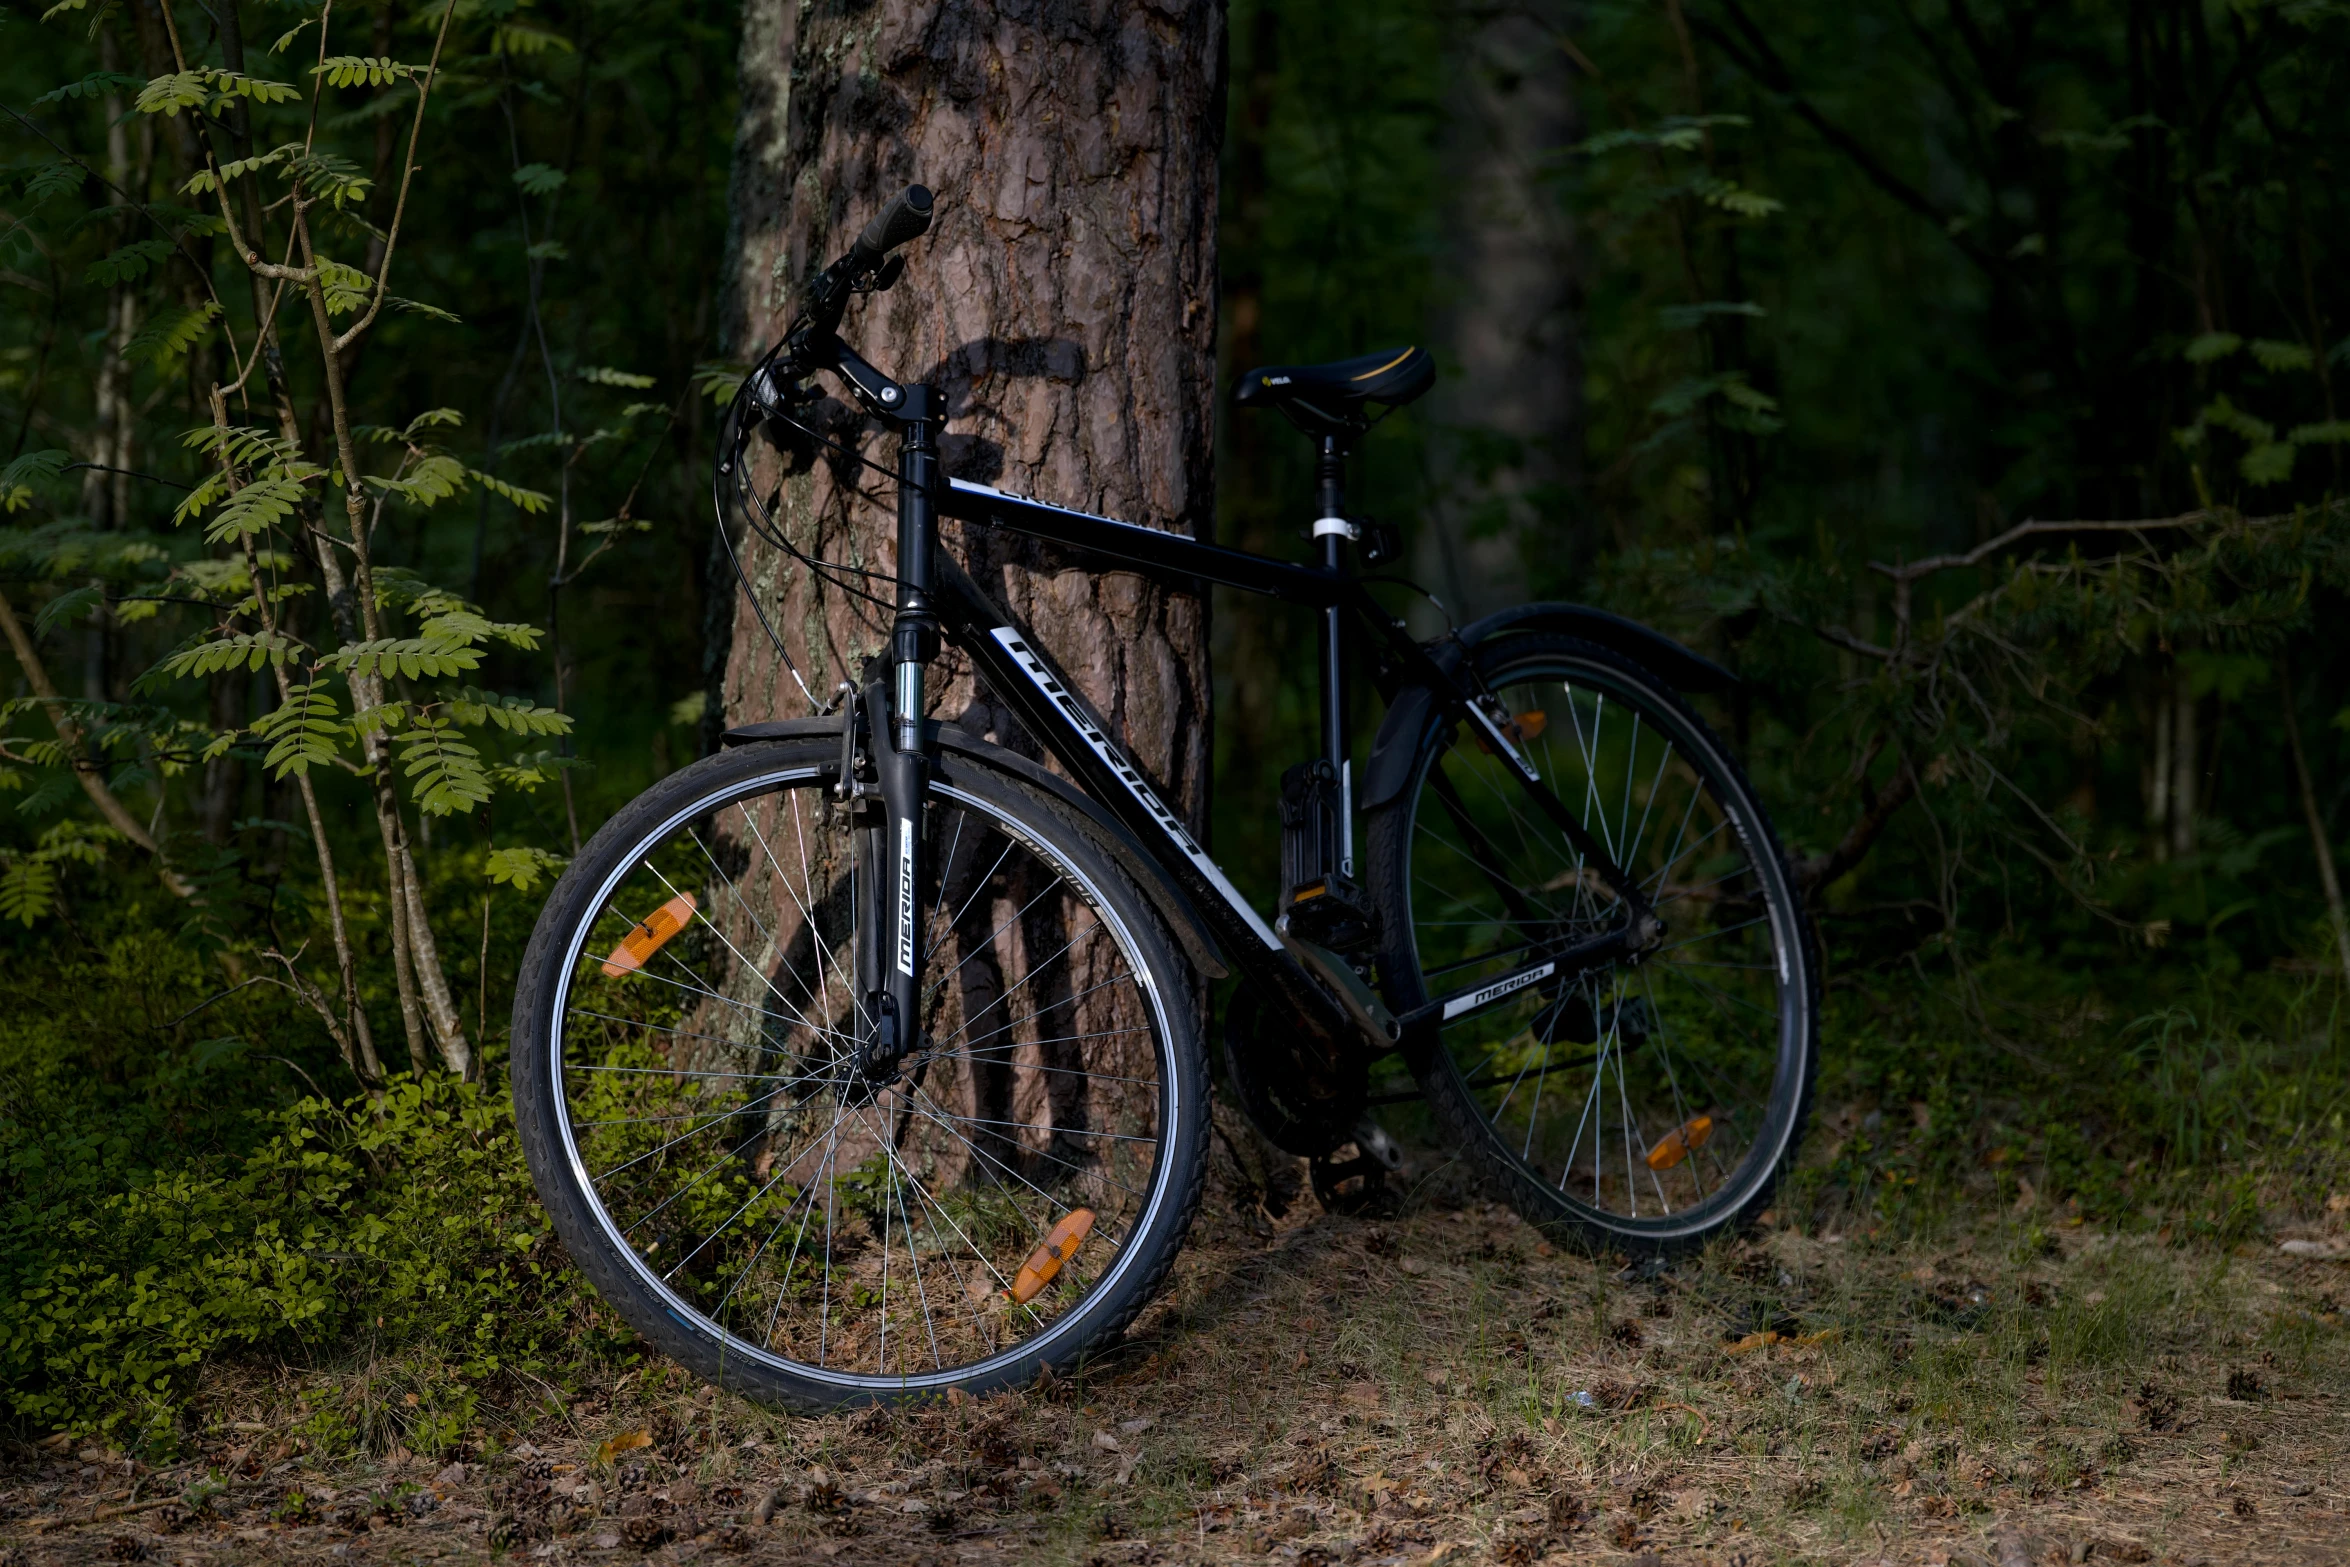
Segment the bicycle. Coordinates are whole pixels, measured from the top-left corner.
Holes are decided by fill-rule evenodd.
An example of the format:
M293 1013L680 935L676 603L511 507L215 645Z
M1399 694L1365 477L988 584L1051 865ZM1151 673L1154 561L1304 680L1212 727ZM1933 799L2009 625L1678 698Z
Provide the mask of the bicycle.
M1799 1140L1815 1071L1819 969L1808 924L1766 814L1735 761L1680 694L1724 688L1730 675L1662 634L1593 608L1534 603L1419 643L1351 568L1393 556L1394 536L1346 519L1344 468L1373 408L1408 403L1435 374L1422 350L1249 372L1237 400L1282 411L1318 448L1314 563L1277 560L1004 492L939 472L940 393L891 379L836 334L853 298L896 283L932 200L909 187L811 284L803 312L745 380L723 424L712 490L727 548L729 510L795 557L748 478L750 442L762 428L806 441L819 372L897 436L898 537L889 652L809 718L748 725L620 810L566 868L540 916L517 986L511 1075L531 1172L574 1262L641 1335L712 1382L797 1408L1010 1385L1074 1363L1124 1330L1162 1284L1199 1204L1211 1123L1199 976L1239 980L1224 1020L1225 1061L1240 1103L1273 1141L1340 1177L1373 1176L1395 1153L1374 1112L1410 1097L1515 1209L1556 1238L1645 1255L1694 1246L1766 1205ZM936 546L939 518L1037 536L1130 571L1266 594L1321 614L1322 752L1283 777L1282 901L1271 920L1250 905L1041 647ZM926 666L953 646L1068 776L925 715ZM1358 773L1348 723L1352 651L1366 655L1387 706ZM1416 1087L1374 1095L1372 1063L1401 1061Z

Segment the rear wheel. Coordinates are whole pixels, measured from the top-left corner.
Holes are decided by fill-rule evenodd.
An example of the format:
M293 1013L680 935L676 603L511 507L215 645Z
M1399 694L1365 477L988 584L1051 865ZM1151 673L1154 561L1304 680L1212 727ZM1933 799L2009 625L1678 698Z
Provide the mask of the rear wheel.
M1435 1115L1502 1197L1531 1221L1588 1247L1655 1253L1690 1247L1763 1208L1798 1146L1817 1065L1818 966L1811 932L1768 818L1734 759L1683 700L1648 671L1605 649L1571 638L1526 635L1483 647L1474 656L1543 782L1639 885L1666 929L1649 954L1511 992L1508 999L1431 1028L1412 1048L1412 1067ZM1477 738L1453 728L1424 744L1403 794L1369 820L1369 870L1383 915L1382 978L1399 1013L1438 997L1460 998L1622 923L1621 905L1514 773Z
M1081 824L1036 789L964 757L939 758L922 815L937 883L930 896L922 1042L890 1085L866 1088L849 1068L862 1004L854 975L875 972L869 911L877 835L831 799L839 746L826 741L755 744L705 759L661 782L607 823L564 874L540 917L518 986L512 1072L517 1115L533 1177L575 1262L636 1330L706 1378L757 1397L808 1408L956 1387L980 1390L1031 1380L1047 1362L1064 1369L1129 1323L1163 1280L1199 1201L1207 1132L1206 1079L1190 981L1147 903Z

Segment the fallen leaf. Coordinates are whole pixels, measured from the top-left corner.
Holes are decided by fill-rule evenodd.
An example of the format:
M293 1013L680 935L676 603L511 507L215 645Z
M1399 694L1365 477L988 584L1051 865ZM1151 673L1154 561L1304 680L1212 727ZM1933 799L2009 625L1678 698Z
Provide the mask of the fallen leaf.
M646 1431L639 1429L617 1433L598 1445L594 1455L597 1462L610 1464L620 1453L651 1446L651 1438Z
M1135 1435L1147 1430L1155 1423L1154 1417L1145 1416L1119 1423L1118 1429L1122 1434Z
M1766 1331L1746 1335L1727 1346L1726 1353L1734 1356L1741 1355L1781 1342L1781 1335L1774 1331Z
M1415 1257L1402 1259L1400 1266L1405 1273L1416 1276L1425 1274L1428 1270L1429 1264L1423 1259Z
M2313 1240L2309 1239L2292 1239L2280 1243L2279 1250L2289 1255L2316 1260L2341 1260L2350 1256L2350 1244L2338 1239Z
M1095 1431L1092 1438L1092 1446L1099 1450L1115 1453L1123 1450L1117 1437L1106 1431Z

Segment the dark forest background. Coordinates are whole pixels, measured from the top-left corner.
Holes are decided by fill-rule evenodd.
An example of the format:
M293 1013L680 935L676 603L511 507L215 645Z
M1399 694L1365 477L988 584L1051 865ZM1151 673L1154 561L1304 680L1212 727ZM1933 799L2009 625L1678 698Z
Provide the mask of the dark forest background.
M1829 1068L1801 1202L1930 1227L1986 1166L2110 1222L2241 1241L2342 1178L2349 946L2334 869L2350 792L2350 654L2333 635L2350 583L2344 185L2350 9L2336 4L1874 0L1859 4L1233 0L1222 195L1223 371L1427 342L1444 377L1367 443L1354 493L1407 535L1408 609L1428 631L1526 597L1576 598L1654 621L1742 674L1724 708L1812 891L1830 956ZM719 0L483 0L336 10L325 70L310 6L13 0L0 13L0 623L14 648L0 761L0 1384L25 1427L102 1426L168 1444L204 1365L251 1344L375 1345L446 1372L396 1422L420 1449L462 1428L479 1389L631 1352L564 1271L506 1136L501 1049L509 980L552 868L620 802L706 745L707 660L734 590L713 574L708 442L743 346L719 342L738 16ZM1219 600L1213 835L1243 887L1271 896L1273 778L1306 744L1307 624ZM207 394L251 363L256 287L192 176L215 159L256 158L234 210L284 243L283 182L305 179L316 250L345 268L321 319L344 331L387 296L333 397L303 308L222 421ZM1303 553L1308 452L1286 427L1225 421L1217 529L1246 548ZM302 472L347 438L369 452L361 537L319 559L287 519L344 525L342 492ZM203 494L221 422L262 431L245 455L293 499ZM420 64L442 52L387 273ZM376 622L339 624L330 569L372 572ZM268 637L375 646L369 655L289 653ZM400 714L364 733L350 715L378 699Z

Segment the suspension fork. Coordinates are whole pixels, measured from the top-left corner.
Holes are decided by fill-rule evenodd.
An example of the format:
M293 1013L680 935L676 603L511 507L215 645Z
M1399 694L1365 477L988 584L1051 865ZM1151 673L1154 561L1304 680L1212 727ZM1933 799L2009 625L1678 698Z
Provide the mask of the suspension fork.
M904 385L898 480L898 591L888 659L892 672L888 709L870 714L876 767L885 816L877 868L882 872L868 894L867 911L873 930L887 935L879 947L864 1065L868 1083L889 1082L904 1057L921 1045L922 977L926 964L923 910L936 868L926 863L923 805L932 764L923 726L926 664L939 653L939 621L933 604L932 565L935 543L934 491L937 481L938 392L929 386Z

